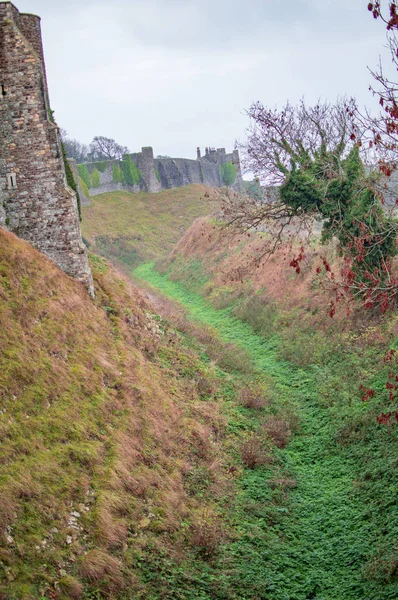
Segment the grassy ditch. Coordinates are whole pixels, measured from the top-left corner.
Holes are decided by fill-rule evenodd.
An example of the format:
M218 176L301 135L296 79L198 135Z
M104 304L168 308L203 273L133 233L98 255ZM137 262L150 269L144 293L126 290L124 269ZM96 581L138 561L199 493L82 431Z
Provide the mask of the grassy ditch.
M21 239L0 230L0 447L0 600L54 600L119 600L234 597L229 580L223 581L224 570L219 566L224 546L237 537L235 524L227 520L244 464L241 458L241 446L250 460L250 444L259 416L266 421L271 405L252 411L236 404L235 396L242 392L246 404L261 402L268 389L247 397L246 388L254 385L250 356L216 340L210 330L202 333L212 348L212 357L189 335L182 336L153 313L141 295L129 283L117 276L102 258L91 256L96 292L94 302L81 285L62 273L55 265ZM273 443L264 443L256 457L274 461ZM281 479L280 465L275 462L268 467L274 479ZM250 373L247 379L242 373L242 367Z
M284 600L302 600L313 598L320 600L384 600L396 598L398 594L394 553L394 539L397 528L391 495L396 486L393 468L396 444L395 434L377 426L368 419L369 406L354 400L345 406L330 402L323 394L321 382L329 377L328 368L314 365L301 368L282 359L279 336L266 337L254 332L251 326L235 317L230 306L217 311L200 295L158 273L150 263L135 269L135 274L165 295L185 307L193 321L215 328L224 343L231 343L245 350L252 360L257 372L271 378L280 408L287 407L297 415L297 430L288 446L279 448L278 457L285 473L277 483L265 466L247 471L239 479L240 490L228 514L241 535L226 543L216 563L201 575L199 586L202 595L176 596L183 598L228 598ZM279 498L279 505L270 504L270 497ZM346 374L342 363L340 369L342 379ZM356 425L351 432L349 418Z
M218 203L205 197L206 187L199 185L192 185L165 191L154 194L145 192L133 193L123 191L100 194L92 198L90 206L84 206L82 210L83 219L82 231L86 241L90 246L91 250L118 263L123 268L129 270L141 263L158 258L168 253L195 219L218 209Z

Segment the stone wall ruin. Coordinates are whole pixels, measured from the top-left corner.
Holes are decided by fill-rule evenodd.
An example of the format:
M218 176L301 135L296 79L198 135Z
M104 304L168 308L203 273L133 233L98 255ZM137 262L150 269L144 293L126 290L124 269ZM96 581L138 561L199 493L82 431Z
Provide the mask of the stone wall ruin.
M90 188L90 196L95 196L103 193L123 190L133 192L144 191L154 193L167 189L194 184L201 184L216 188L224 186L220 172L220 165L231 161L236 167L236 181L232 187L237 191L242 191L243 183L238 149L226 154L225 148L215 149L207 148L204 156L200 156L200 148L197 149L197 159L175 158L168 157L154 158L152 147L144 147L141 152L129 154L141 173L142 177L140 183L134 186L123 183L113 181L113 166L120 161L107 161L106 168L99 172L100 186ZM90 176L98 163L86 163ZM90 203L81 189L80 194L84 204Z

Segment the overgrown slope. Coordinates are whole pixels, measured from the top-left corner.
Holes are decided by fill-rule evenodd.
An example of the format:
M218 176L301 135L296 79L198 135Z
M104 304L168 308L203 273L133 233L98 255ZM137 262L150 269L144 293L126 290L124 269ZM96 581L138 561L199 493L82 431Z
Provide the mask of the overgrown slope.
M82 231L86 241L90 244L93 251L115 260L128 269L146 260L150 260L167 254L182 235L197 217L207 215L217 209L217 202L211 201L203 185L191 185L186 187L166 190L156 194L144 193L113 192L91 197L91 206L83 207Z
M248 527L239 521L241 478L246 471L250 477L250 445L253 434L261 441L259 470L279 482L286 466L276 456L276 443L264 428L258 438L259 421L287 423L273 403L268 378L257 375L249 355L232 344L223 344L212 329L195 327L179 315L179 333L163 320L153 317L141 295L126 281L117 277L102 258L91 257L97 294L94 303L82 288L26 243L0 229L0 441L0 597L5 600L30 600L41 598L126 599L257 598L255 587L241 586L240 575L224 565L236 542ZM271 491L266 507L277 518L285 497L278 492L281 483L275 483L275 493ZM257 406L248 410L247 388Z
M255 252L261 240L220 241L215 223L202 221L191 228L168 259L158 264L161 273L146 263L135 271L174 302L149 291L153 304L98 256L91 256L97 293L95 301L78 285L27 244L0 229L0 443L0 598L6 600L54 599L187 600L308 600L394 600L398 595L396 539L397 428L380 426L375 419L389 404L386 382L390 365L381 360L386 350L395 344L397 319L364 320L360 314L337 312L338 320L325 318L328 301L309 265L319 250L308 256L299 276L282 268L290 254L276 256L249 278L245 255ZM161 222L151 217L151 249L140 256L162 255ZM378 392L362 404L359 382ZM124 267L136 264L129 245L126 257L116 257ZM169 220L169 235L176 237L175 220Z
M201 220L192 226L168 259L158 262L157 271L150 265L143 265L136 270L137 275L185 306L194 317L217 328L225 338L248 350L260 362L267 359L270 344L282 366L288 360L292 369L300 369L306 382L304 389L295 392L303 426L286 450L286 460L297 483L287 508L290 514L283 526L276 526L282 536L276 548L272 546L268 575L275 584L268 598L318 598L365 599L395 598L398 593L398 558L396 544L398 525L396 513L398 431L394 421L388 427L377 421L381 414L395 409L396 401L389 398L395 362L386 360L386 351L397 347L397 317L391 313L382 317L352 309L349 314L339 306L333 319L328 316L329 297L321 285L321 274L310 268L325 254L331 263L335 260L333 248L309 249L300 273L296 274L289 266L294 249L288 247L251 272L246 266L263 246L262 235L233 241L220 238L217 224ZM289 372L278 373L279 366L274 372L280 382L289 385ZM263 367L272 375L272 365ZM260 339L265 347L262 353ZM278 399L283 402L283 392Z

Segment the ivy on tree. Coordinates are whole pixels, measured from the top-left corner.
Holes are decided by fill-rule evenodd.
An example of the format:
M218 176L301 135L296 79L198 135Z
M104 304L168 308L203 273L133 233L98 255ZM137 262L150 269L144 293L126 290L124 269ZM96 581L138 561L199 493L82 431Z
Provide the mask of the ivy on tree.
M392 262L397 253L397 220L385 211L375 182L382 176L378 168L376 173L367 174L360 153L361 145L358 141L355 101L340 98L335 104L319 103L314 106L306 106L303 100L297 107L288 103L280 110L270 110L258 102L253 104L248 111L251 123L244 149L246 166L267 186L280 186L277 201L231 198L224 203L224 211L229 223L245 230L271 223L276 232L272 244L272 250L283 240L282 234L287 225L296 224L309 218L322 221L322 241L337 239L340 253L344 258L340 286L334 280L337 301L344 292L362 298L367 306L380 306L384 310L397 299L398 281L393 275ZM291 263L300 272L297 258Z

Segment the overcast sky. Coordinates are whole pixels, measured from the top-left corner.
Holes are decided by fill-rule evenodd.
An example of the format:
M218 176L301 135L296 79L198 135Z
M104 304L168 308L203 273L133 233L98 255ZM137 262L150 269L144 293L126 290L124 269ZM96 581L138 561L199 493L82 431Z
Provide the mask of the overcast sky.
M232 149L236 139L244 142L248 122L245 111L253 101L259 100L269 107L281 106L288 99L295 104L303 95L310 104L320 98L333 100L339 95L355 96L361 104L373 104L368 87L372 80L367 67L376 67L385 42L385 30L380 22L372 20L366 0L69 0L14 0L20 12L31 12L41 16L51 102L58 124L67 130L70 136L87 143L96 135L111 137L134 151L151 144L155 153L195 158L197 146L207 145Z

